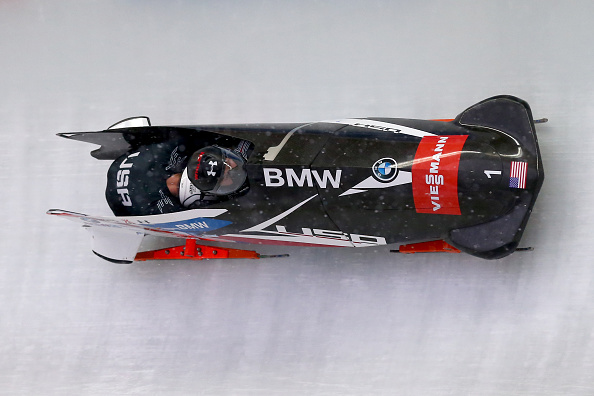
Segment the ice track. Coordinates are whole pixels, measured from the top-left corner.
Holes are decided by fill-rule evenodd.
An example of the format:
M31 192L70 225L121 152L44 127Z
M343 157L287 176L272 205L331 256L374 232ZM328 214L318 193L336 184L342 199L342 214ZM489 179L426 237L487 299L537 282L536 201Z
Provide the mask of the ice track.
M594 279L591 159L594 152L594 61L590 2L389 2L188 2L50 2L28 0L0 2L0 177L4 186L0 268L0 395L502 395L594 395ZM485 261L464 255L394 255L388 247L356 250L265 247L257 249L264 254L291 253L284 259L191 262L150 262L118 267L92 255L87 233L72 223L45 216L46 209L59 208L102 215L110 214L102 196L108 164L89 157L90 145L57 138L54 133L102 129L129 115L149 115L154 124L172 124L309 121L365 116L447 118L479 100L498 94L514 94L529 102L536 118L548 117L549 123L537 125L546 178L522 244L536 248L498 261Z

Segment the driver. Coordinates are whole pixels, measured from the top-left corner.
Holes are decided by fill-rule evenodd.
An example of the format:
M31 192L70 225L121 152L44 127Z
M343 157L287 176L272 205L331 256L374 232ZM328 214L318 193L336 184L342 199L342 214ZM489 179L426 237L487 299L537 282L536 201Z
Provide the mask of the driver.
M250 143L242 140L234 150L212 145L195 150L182 142L168 142L145 145L123 155L114 161L110 167L107 177L106 199L115 216L137 216L170 213L210 205L245 193L249 188L245 166Z

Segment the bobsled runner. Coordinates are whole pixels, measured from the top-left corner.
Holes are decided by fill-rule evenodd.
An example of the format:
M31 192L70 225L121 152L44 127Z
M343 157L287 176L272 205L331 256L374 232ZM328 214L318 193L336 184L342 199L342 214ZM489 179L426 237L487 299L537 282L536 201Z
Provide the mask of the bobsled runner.
M259 258L256 252L202 245L205 241L335 247L363 247L398 244L401 252L412 253L426 251L463 252L486 259L497 259L513 253L517 248L543 182L544 174L531 109L525 101L512 96L496 96L477 103L450 120L421 120L394 118L354 118L307 123L174 126L152 126L147 116L127 119L103 131L62 133L58 136L101 145L90 154L97 159L113 160L144 145L183 137L208 145L229 146L247 140L253 148L244 164L250 189L244 194L204 207L171 213L142 216L101 217L54 209L47 212L79 222L93 234L93 252L109 261L127 263L137 260L175 258ZM182 247L137 253L144 235L183 238L186 244Z

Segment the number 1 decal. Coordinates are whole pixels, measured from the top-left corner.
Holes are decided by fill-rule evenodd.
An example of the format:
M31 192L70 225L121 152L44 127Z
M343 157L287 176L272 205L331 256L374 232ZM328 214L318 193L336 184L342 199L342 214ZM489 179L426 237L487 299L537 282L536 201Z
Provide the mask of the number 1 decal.
M485 170L484 171L485 174L490 180L491 176L492 175L501 175L501 171Z

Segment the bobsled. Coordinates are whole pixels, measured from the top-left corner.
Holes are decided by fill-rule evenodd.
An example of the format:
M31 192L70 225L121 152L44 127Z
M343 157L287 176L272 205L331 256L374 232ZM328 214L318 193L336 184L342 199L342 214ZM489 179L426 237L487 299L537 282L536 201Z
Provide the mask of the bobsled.
M394 118L353 118L304 123L169 126L152 126L148 117L130 118L99 132L60 133L61 137L100 145L90 154L96 159L113 160L144 145L183 137L208 145L230 146L247 140L253 148L244 164L250 189L244 194L204 207L171 213L141 216L93 216L54 208L47 213L81 222L92 234L94 253L117 264L149 259L261 257L253 251L208 245L209 241L226 243L275 244L296 246L343 247L401 246L395 251L408 252L435 251L464 252L484 259L499 259L516 251L544 179L543 167L535 130L535 123L528 103L514 96L497 96L482 101L461 112L454 120L425 120ZM145 235L184 239L184 246L139 253L140 244Z

